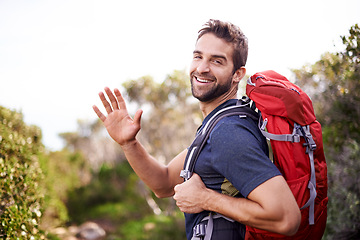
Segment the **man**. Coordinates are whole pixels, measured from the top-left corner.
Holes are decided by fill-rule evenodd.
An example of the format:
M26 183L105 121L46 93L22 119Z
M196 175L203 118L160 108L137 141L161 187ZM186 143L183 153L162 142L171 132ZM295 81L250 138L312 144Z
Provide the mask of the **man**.
M185 213L187 238L191 239L193 235L193 228L201 222L211 212L217 213L224 217L214 219L214 227L212 239L243 239L246 225L286 235L292 235L296 233L300 222L300 212L297 204L286 182L279 172L267 157L267 147L266 142L259 131L255 122L249 118L227 117L221 120L213 130L207 143L198 158L193 176L186 182L180 177L187 151L186 149L178 155L166 166L161 164L148 154L136 137L140 129L140 122L142 110L137 111L133 119L129 115L126 109L126 105L118 89L113 92L108 88L104 88L109 100L108 102L103 93L98 94L107 112L108 117L101 113L95 105L93 109L103 122L110 135L122 148L130 164L139 177L147 184L158 197L168 197L173 196L180 210ZM246 72L245 65L247 57L247 39L239 28L230 23L223 22L216 20L210 20L199 32L190 69L190 75L193 96L199 100L200 109L204 117L203 126L210 117L222 108L236 103L238 84Z

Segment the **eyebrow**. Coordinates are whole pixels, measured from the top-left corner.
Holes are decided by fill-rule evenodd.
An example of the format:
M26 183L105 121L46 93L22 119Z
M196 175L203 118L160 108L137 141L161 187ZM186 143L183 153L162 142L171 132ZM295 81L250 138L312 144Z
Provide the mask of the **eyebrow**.
M227 59L225 56L221 55L218 55L214 54L216 55L211 55L212 58L216 58L225 59L223 60L227 61ZM194 54L204 54L202 52L198 50L194 50L193 53Z

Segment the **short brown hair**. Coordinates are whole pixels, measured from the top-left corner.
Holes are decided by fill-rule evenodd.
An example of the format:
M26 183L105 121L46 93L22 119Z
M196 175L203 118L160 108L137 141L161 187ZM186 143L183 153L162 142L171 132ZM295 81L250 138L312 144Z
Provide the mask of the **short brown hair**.
M209 33L213 33L219 38L223 39L228 42L233 44L234 46L233 60L234 66L234 72L245 65L247 60L248 52L248 40L247 38L239 27L231 23L227 22L223 22L219 20L210 19L209 21L205 23L203 28L198 32L198 36L197 40L199 40L204 34Z

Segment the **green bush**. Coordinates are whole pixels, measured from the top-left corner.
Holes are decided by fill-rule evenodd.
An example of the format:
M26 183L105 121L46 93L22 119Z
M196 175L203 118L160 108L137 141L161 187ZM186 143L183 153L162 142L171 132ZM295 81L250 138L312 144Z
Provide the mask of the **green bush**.
M39 165L38 155L43 151L43 146L41 142L41 130L35 126L29 126L24 123L22 114L0 106L0 225L0 236L4 239L43 239L44 237L39 228L39 222L42 214L43 188L39 183L43 178L43 174Z
M89 219L107 218L112 220L113 222L122 223L132 218L138 218L151 213L151 210L148 206L145 200L140 193L136 191L139 179L132 170L128 162L122 162L113 167L103 164L98 173L93 173L91 182L87 185L76 188L68 192L67 206L69 213L70 221L79 224Z
M85 159L82 154L77 152L73 153L66 150L51 152L40 157L40 163L45 177L43 183L45 187L44 202L44 212L41 220L41 229L48 231L52 228L66 225L70 221L67 208L65 204L68 200L68 192L73 191L74 189L87 184L90 180L90 169Z
M67 204L69 214L69 218L72 223L80 224L85 221L106 222L110 222L112 230L108 232L108 239L132 239L136 240L159 239L170 239L174 240L179 239L185 239L184 215L178 210L171 209L171 215L166 211L159 215L155 215L146 201L144 194L149 194L154 198L151 192L144 191L143 187L139 180L138 176L135 174L127 161L124 161L117 164L113 167L105 164L103 164L98 172L94 173L91 182L87 185L77 188L69 192ZM156 199L157 204L164 209L168 209L171 204L168 199Z

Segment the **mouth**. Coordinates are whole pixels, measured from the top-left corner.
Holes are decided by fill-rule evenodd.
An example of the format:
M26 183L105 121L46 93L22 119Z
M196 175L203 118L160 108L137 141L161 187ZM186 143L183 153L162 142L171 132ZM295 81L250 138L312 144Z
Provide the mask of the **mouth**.
M194 75L194 79L198 82L203 83L210 83L214 81L212 80L203 78L195 76Z

